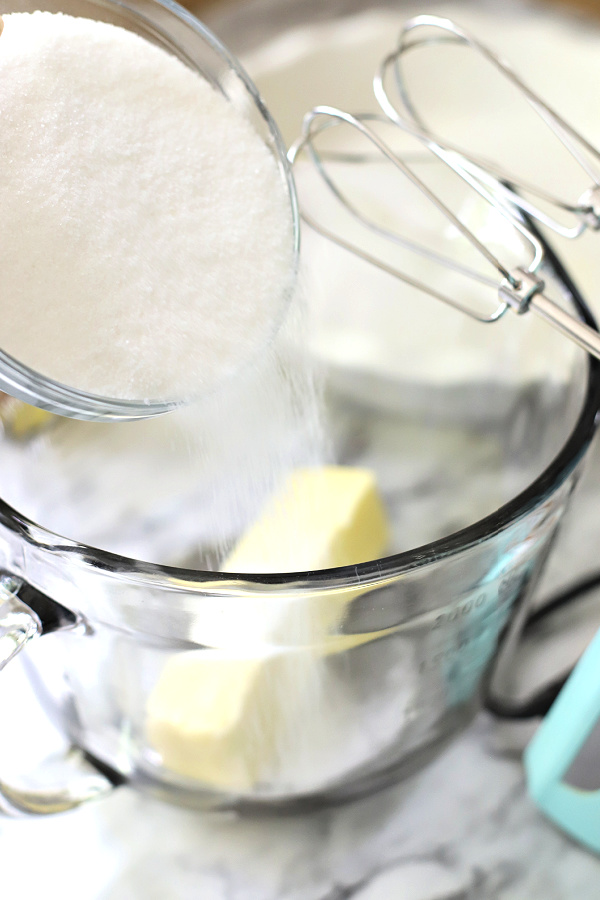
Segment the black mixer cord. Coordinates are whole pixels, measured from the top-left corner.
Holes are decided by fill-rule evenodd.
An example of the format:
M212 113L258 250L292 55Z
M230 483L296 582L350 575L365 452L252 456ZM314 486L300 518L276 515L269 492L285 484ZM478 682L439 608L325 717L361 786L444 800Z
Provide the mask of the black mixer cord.
M550 681L523 700L517 701L495 695L492 688L493 672L488 681L484 696L484 707L498 718L520 720L546 716L551 707L571 673L572 669ZM577 581L558 593L550 597L546 602L532 610L526 619L520 637L521 641L543 621L564 608L568 604L585 596L592 591L600 587L600 570Z

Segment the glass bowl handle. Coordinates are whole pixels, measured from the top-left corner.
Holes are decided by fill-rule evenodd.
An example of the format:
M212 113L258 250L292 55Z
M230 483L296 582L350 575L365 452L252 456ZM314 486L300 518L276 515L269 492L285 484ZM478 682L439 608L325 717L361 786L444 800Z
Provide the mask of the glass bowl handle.
M18 576L0 570L0 670L4 668L30 640L51 632L85 628L85 623L72 612L38 591ZM115 783L105 774L97 769L80 750L69 750L63 761L67 774L64 785L32 789L27 787L12 786L0 779L0 813L12 815L34 815L58 813L73 809L91 800L104 796L113 790Z

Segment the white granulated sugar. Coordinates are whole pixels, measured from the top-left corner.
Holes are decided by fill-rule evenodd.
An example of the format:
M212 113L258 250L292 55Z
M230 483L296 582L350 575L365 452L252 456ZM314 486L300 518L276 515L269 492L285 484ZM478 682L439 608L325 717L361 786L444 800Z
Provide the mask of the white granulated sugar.
M211 388L260 353L282 318L292 276L293 248L289 197L275 159L249 122L218 91L173 56L124 29L96 21L43 12L5 15L0 45L0 149L4 169L0 185L0 347L21 362L62 383L106 396L134 399L185 396Z

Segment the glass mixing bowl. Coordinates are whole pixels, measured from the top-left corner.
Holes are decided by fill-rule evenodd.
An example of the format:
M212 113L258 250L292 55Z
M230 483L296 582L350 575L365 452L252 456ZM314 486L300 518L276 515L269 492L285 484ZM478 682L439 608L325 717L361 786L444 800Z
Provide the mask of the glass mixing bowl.
M478 711L482 687L516 611L525 607L544 564L593 435L600 398L600 365L540 324L508 317L488 332L405 287L401 297L357 261L334 266L334 255L308 241L307 260L325 253L338 282L311 294L315 323L310 344L322 367L325 418L335 462L368 467L375 473L391 524L390 556L339 569L264 575L219 573L209 569L215 558L214 535L199 528L193 466L182 465L169 438L176 412L147 423L100 425L63 419L5 418L0 477L0 659L4 664L20 650L42 705L77 750L63 784L42 789L0 782L4 808L37 813L61 811L103 794L122 782L193 807L291 810L344 801L384 786L424 765ZM77 4L78 11L132 27L158 40L192 64L206 49L202 29L190 15L172 4ZM571 279L548 249L547 284L577 316L594 323ZM187 711L170 731L159 725L170 696L173 706ZM163 495L158 474L175 479ZM156 465L147 472L141 462L151 455Z

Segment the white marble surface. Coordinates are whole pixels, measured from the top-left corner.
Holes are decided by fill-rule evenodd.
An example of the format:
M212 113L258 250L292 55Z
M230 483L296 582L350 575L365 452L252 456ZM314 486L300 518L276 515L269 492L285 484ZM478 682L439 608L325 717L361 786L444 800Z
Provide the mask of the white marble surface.
M287 818L241 819L231 814L202 815L168 806L122 788L108 799L78 811L49 819L0 821L0 882L3 896L28 899L45 895L71 900L304 900L509 900L592 900L598 896L600 860L576 846L545 821L527 797L520 760L498 750L503 745L498 728L484 715L435 762L411 781L340 809ZM3 684L2 694L18 685L16 670ZM43 730L30 728L31 740L46 736Z
M170 807L122 788L106 801L52 819L0 820L0 896L10 898L59 897L63 900L367 900L593 900L600 896L600 860L575 845L541 817L527 796L518 752L532 730L500 728L484 714L436 761L411 781L349 806L304 817L244 819L231 815L202 815ZM543 591L596 567L600 497L600 455L597 450L554 554ZM5 714L2 732L0 764L17 760L25 770L45 751L60 747L60 739L39 716L17 663L4 672L0 685L0 704ZM284 2L248 2L238 15L213 12L214 24L231 34L233 45L255 45L263 27L280 28L285 21ZM289 3L289 17L312 12L322 18L324 3ZM532 54L543 60L543 46L535 46ZM581 273L593 290L590 270ZM254 30L243 27L250 20Z

